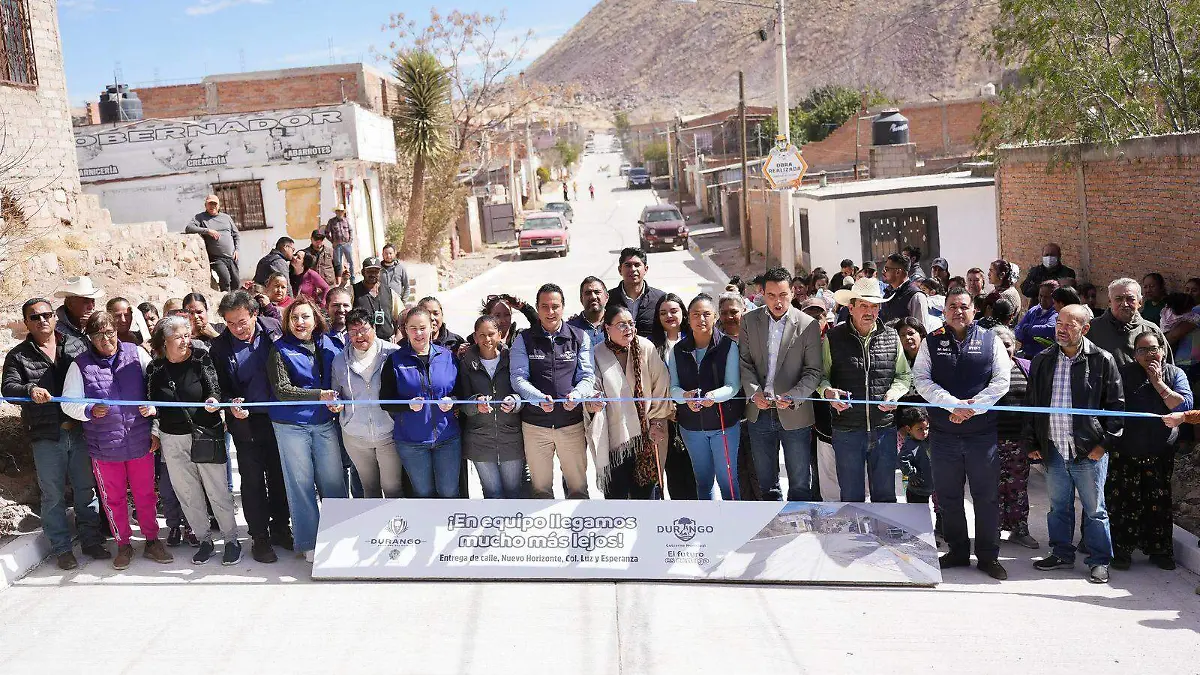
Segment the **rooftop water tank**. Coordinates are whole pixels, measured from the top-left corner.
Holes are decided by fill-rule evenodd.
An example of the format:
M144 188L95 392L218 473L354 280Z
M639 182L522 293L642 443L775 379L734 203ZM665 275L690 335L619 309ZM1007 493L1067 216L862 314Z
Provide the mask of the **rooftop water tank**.
M101 123L107 123L139 120L143 119L143 111L142 104L136 93L131 91L128 85L114 85L106 86L106 91L101 93L99 106L100 118Z
M877 146L882 145L901 145L909 143L909 120L901 114L898 109L883 110L872 122L872 144Z

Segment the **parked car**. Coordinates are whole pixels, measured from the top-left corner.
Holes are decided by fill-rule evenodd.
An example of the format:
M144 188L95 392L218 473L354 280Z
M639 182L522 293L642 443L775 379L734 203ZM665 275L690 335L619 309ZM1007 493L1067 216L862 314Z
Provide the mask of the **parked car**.
M683 249L687 248L689 230L680 211L673 205L664 204L646 206L638 220L640 245L643 249L648 251L658 248L665 248L672 249L678 245Z
M651 178L648 169L641 167L634 167L628 170L626 178L626 185L627 189L651 189Z
M565 258L570 249L570 235L567 221L561 213L552 211L541 211L527 214L518 238L519 245L518 256L521 261L533 255L543 253L555 254Z
M556 201L547 203L544 210L560 213L565 217L568 222L573 222L574 212L569 202L561 201Z
M624 177L628 174L631 168L631 164L627 163L621 163L619 170L619 176Z

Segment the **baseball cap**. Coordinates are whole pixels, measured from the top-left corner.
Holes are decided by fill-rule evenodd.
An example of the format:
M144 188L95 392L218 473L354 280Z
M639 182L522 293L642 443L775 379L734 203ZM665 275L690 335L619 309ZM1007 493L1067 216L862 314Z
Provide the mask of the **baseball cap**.
M381 269L381 260L377 257L368 257L363 260L362 268L363 270L370 269Z
M802 303L801 311L804 311L815 308L819 309L823 312L828 311L828 308L824 301L814 296L811 296Z
M205 204L214 202L219 203L219 197L214 194L209 194L205 200Z
M327 236L319 230L316 229L312 231L310 238L316 240L324 240Z

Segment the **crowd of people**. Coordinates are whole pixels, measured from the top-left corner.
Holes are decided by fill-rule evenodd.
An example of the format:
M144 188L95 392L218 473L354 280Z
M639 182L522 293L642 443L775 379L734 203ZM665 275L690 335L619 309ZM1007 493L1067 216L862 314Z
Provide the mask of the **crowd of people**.
M898 469L906 502L933 502L943 569L971 564L963 491L969 482L974 509L976 566L995 579L1008 578L999 558L1003 530L1016 545L1039 548L1028 527L1030 461L1046 465L1051 553L1034 564L1040 570L1070 569L1081 551L1092 582L1107 582L1110 568L1127 569L1139 549L1161 568L1173 569L1170 483L1177 428L1195 419L1191 386L1200 366L1191 358L1200 324L1200 280L1189 280L1186 302L1155 274L1109 283L1107 311L1095 308L1095 289L1079 284L1053 244L1022 282L1015 266L1002 259L954 278L945 259L935 258L926 276L915 247L859 266L845 259L832 277L820 268L798 277L776 266L747 284L735 276L722 293L684 299L648 284L649 257L638 247L621 250L617 286L589 276L578 285L581 313L565 317L567 290L548 282L529 301L505 293L488 296L466 338L451 331L434 296L407 303L408 281L391 244L362 263L357 284L333 220L300 252L286 236L257 265L254 281L240 284L235 246L209 250L215 278L227 289L211 317L207 298L198 292L159 307L118 297L96 306L104 291L82 276L58 291L61 304L33 297L21 308L29 337L4 358L3 395L19 399L37 465L45 529L60 568L77 567L64 501L70 484L82 553L125 570L133 559L128 491L149 561L171 562L171 548L189 544L197 565L214 558L220 540L222 565L241 561L229 458L235 450L251 556L263 564L277 561L277 546L312 561L322 498L466 498L469 461L485 498L552 498L557 457L565 498L589 498L589 463L605 499L689 499L896 502ZM211 202L192 224L214 243L237 238ZM990 409L999 405L1061 408L1052 415ZM1074 544L1075 493L1083 505L1082 540ZM156 520L161 507L169 529L164 543ZM512 313L522 313L530 327L517 328ZM117 544L115 557L105 543L109 531Z

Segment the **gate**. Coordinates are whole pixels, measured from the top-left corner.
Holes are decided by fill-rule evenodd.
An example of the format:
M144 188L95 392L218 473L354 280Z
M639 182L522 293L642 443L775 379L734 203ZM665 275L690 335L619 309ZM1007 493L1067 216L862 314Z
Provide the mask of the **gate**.
M484 241L489 244L494 244L512 241L515 237L515 215L513 204L509 203L491 204L484 204L481 198L480 203L480 209Z

